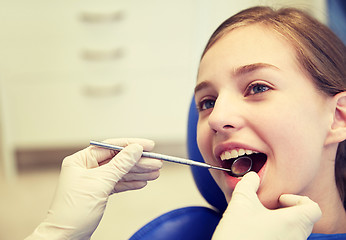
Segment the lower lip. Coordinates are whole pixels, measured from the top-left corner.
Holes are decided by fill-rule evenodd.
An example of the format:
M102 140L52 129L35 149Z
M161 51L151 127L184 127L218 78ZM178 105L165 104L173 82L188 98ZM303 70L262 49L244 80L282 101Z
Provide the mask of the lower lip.
M233 190L237 184L241 179L239 178L233 177L229 175L225 172L226 180L228 187ZM267 161L263 166L258 173L257 173L260 178L260 182L262 182L262 181L264 174L267 163Z

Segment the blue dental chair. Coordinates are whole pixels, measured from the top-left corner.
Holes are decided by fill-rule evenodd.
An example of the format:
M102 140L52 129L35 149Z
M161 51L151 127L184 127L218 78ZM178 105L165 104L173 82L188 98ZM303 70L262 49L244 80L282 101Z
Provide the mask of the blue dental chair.
M191 167L191 170L196 183L197 187L202 195L206 200L214 209L205 207L197 206L185 207L171 211L160 216L150 222L144 226L133 235L129 240L181 240L185 239L194 240L210 240L217 225L218 224L227 205L224 195L211 176L208 169L196 167ZM198 149L196 141L196 130L198 118L198 114L193 100L191 103L189 112L188 121L187 144L189 158L198 161L203 162L203 159Z

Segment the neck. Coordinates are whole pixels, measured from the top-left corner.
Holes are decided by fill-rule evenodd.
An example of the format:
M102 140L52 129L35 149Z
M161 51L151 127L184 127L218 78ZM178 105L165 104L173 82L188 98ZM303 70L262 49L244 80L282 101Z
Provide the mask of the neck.
M334 172L334 165L330 164L322 166L325 171L320 173L318 179L314 185L314 193L310 194L306 194L314 201L318 203L320 207L322 212L322 216L320 220L316 222L313 229L313 233L323 233L327 234L338 233L346 233L346 211L344 207L338 190L336 184Z
M339 196L337 196L337 198L332 199L332 197L329 197L330 201L323 202L319 202L320 207L322 211L322 216L320 220L316 223L315 224L312 232L315 233L333 234L338 233L346 233L346 213L342 203Z
M346 233L346 211L344 207L338 190L336 185L335 174L335 154L337 149L337 145L334 146L329 146L324 153L323 157L321 158L325 160L321 162L319 174L318 173L312 188L312 192L308 191L306 195L310 197L314 201L319 204L322 212L322 216L320 220L315 223L312 233L317 233L331 234L340 233Z

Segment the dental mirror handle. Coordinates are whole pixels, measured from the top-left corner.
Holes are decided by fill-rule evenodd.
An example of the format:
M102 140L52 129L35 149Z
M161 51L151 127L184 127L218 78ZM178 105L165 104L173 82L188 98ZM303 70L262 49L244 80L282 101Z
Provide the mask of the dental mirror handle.
M142 155L144 157L152 158L171 162L176 163L178 163L192 166L196 166L200 167L209 168L232 172L230 171L232 170L214 166L204 163L183 158L170 156L162 154L150 152L143 152ZM121 151L124 147L117 146L110 144L95 141L91 140L90 145L96 146L102 148L119 151Z

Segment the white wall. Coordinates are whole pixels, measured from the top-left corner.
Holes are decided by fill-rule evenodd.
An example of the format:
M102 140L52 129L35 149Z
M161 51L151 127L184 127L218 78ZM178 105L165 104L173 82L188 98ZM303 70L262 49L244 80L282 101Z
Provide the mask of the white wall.
M90 139L102 139L112 137L144 137L163 142L185 142L187 114L192 94L200 55L210 35L221 22L238 11L257 4L270 4L278 7L292 5L308 10L325 22L325 0L279 0L189 0L144 0L140 1L132 0L73 1L67 0L52 1L38 0L1 0L0 5L0 72L1 102L1 142L6 161L5 168L11 168L13 153L17 148L54 148L87 145Z

